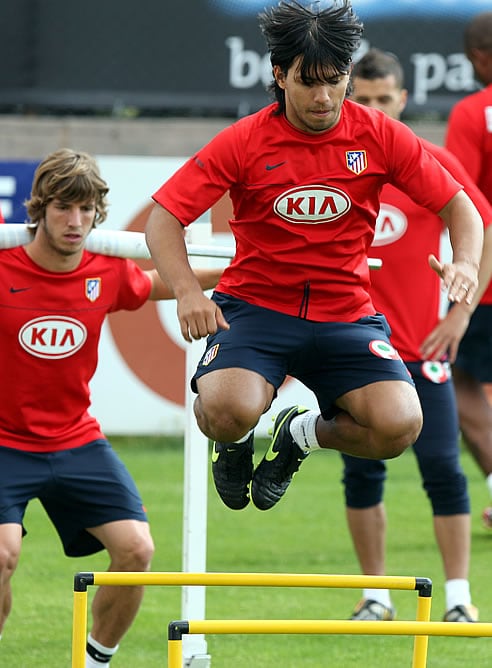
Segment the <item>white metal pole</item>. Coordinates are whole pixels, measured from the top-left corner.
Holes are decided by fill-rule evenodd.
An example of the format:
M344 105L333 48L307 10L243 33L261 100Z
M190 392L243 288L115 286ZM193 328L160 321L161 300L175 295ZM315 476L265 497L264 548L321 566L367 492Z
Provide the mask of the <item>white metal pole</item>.
M204 341L196 341L187 345L186 354L185 423L184 450L184 494L183 517L183 561L182 568L184 572L206 572L207 525L208 440L198 428L193 411L194 394L190 388L190 381L204 349ZM195 668L209 668L211 659L207 651L207 644L204 634L186 634L183 638L183 665ZM192 619L205 620L206 590L204 586L182 586L182 619L187 620ZM189 242L205 244L211 241L211 223L196 222L188 229L187 238ZM204 266L210 260L193 258L191 262L193 266Z

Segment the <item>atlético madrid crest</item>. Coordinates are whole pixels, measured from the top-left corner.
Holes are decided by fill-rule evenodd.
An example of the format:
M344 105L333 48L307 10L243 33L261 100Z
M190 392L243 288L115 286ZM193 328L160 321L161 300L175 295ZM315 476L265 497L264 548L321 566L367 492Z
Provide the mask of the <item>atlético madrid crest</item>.
M101 291L101 278L88 278L85 282L85 293L88 300L92 302L96 301L100 297Z
M360 150L356 151L346 151L346 163L349 170L356 174L362 173L367 167L366 150Z

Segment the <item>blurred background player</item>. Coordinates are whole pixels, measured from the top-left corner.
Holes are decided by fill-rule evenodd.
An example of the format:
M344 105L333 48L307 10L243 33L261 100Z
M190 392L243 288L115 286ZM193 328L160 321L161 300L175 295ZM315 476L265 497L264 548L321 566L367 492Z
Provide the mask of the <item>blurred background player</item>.
M440 278L426 269L429 250L439 256L443 224L441 217L416 204L405 194L391 185L384 185L381 195L381 205L373 247L383 262L382 269L371 275L371 295L376 308L385 313L392 329L391 340L412 374L422 406L424 418L422 432L413 447L425 489L432 506L434 530L445 573L446 621L477 621L477 612L471 602L468 578L470 547L470 506L466 480L459 461L459 433L454 393L448 365L442 353L449 347L454 351L468 321L465 304L457 304L449 340L440 339L434 344L442 350L427 361L419 350L423 342L439 321L440 293ZM356 458L344 455L344 478L347 521L363 574L385 575L386 516L382 496L387 467L383 461ZM403 86L403 70L396 56L373 48L354 66L352 76L352 100L377 109L398 120L407 100L407 92ZM465 184L465 189L488 222L492 222L492 209L455 158L443 149L424 141L425 148L437 158L457 180ZM352 619L393 620L395 613L388 590L366 590L353 614Z
M0 634L12 606L11 578L17 566L23 541L25 511L30 500L38 498L59 534L66 556L83 556L107 549L110 571L147 571L150 565L154 547L143 503L131 476L106 439L97 420L88 413L90 403L89 384L97 366L98 344L105 315L116 310L135 310L147 301L174 297L155 270L142 271L133 261L90 253L83 249L85 240L95 225L106 219L108 189L92 156L64 148L45 157L35 172L30 199L26 203L33 239L23 247L0 250L0 283L2 287L0 345L0 365L3 377L12 381L1 385L0 420ZM87 645L87 668L106 667L137 613L143 594L143 587L99 587L92 604L93 622ZM215 286L220 270L197 270L197 278L205 289Z
M488 200L492 205L492 10L477 15L467 24L464 34L464 50L473 67L476 79L483 85L482 89L464 98L453 107L449 118L445 142L446 147L458 157ZM483 384L492 382L492 283L483 296L471 319L468 329L460 345L458 355L453 367L453 372L461 431L467 447L485 476L489 492L492 499L492 408ZM484 524L492 529L492 507L487 507L483 513Z

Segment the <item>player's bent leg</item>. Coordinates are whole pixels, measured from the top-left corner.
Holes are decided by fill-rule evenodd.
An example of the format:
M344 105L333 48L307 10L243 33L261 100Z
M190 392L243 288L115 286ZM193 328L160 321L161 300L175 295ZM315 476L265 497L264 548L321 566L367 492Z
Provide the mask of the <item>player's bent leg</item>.
M212 470L214 483L218 494L226 506L235 510L241 510L250 503L250 485L253 475L254 437L252 430L263 412L268 408L273 398L274 388L259 374L243 369L234 368L214 371L204 375L197 382L198 396L193 407L200 430L214 440L212 459Z
M389 459L398 456L416 441L422 428L422 412L419 399L414 386L407 382L398 380L376 382L348 392L337 400L337 404L343 411L331 420L319 419L317 425L317 438L321 447L337 450L350 455L372 459Z
M17 566L20 554L22 539L22 528L20 524L12 523L0 524L0 634L2 633L4 625L12 607L12 594L10 580Z
M232 368L213 371L204 375L197 379L198 396L194 405L194 410L198 425L201 431L212 440L224 442L234 442L245 436L249 431L255 427L262 414L270 407L274 394L274 388L259 373L241 368Z
M144 590L143 586L100 586L95 594L92 605L92 615L93 621L91 635L98 643L108 648L115 648L131 625L139 609L143 596ZM121 520L87 530L98 538L108 551L110 558L109 571L149 571L151 562L154 552L154 545L147 522L132 520Z

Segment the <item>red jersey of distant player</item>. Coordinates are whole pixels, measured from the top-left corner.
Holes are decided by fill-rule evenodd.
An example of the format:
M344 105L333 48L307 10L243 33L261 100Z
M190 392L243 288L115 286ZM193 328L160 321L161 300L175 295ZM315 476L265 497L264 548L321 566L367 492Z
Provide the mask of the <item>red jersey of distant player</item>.
M413 200L437 213L461 187L422 146L417 137L406 127L382 113L347 100L343 104L340 122L332 129L319 135L302 132L291 125L284 116L273 114L278 105L273 104L228 126L191 158L153 195L154 199L173 214L185 226L194 221L228 191L233 204L233 219L229 221L236 241L236 256L224 272L216 289L256 305L315 321L353 321L375 312L369 294L368 252L373 238L381 188L386 181L408 191Z
M89 383L96 369L101 328L106 314L122 309L133 310L139 308L149 297L151 286L149 278L132 261L85 252L77 270L65 273L48 272L32 262L22 247L0 251L0 282L2 295L0 302L0 367L3 373L0 388L0 445L30 451L54 451L76 447L103 437L99 423L88 412L90 401Z
M416 204L404 193L390 185L386 185L382 190L380 212L378 216L372 255L382 259L382 268L371 274L371 293L375 307L386 315L392 329L392 343L406 362L420 361L419 346L438 322L441 294L440 279L427 263L429 253L440 256L441 236L444 228L443 219ZM449 151L422 140L426 150L433 154L463 186L479 211L486 227L492 223L492 208L473 182L462 165ZM427 187L434 188L430 180Z
M445 141L446 146L463 164L474 181L492 205L492 83L485 88L462 99L452 109L449 117Z
M453 108L449 117L445 141L446 146L462 163L471 177L492 205L492 83L485 88L460 100ZM492 282L488 287L481 300L480 304L492 304Z

